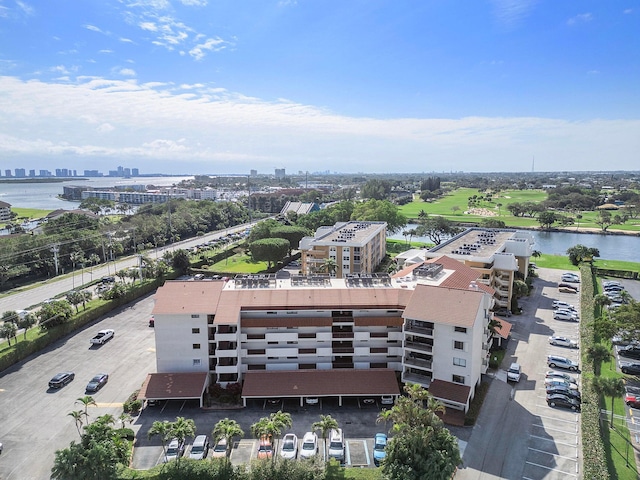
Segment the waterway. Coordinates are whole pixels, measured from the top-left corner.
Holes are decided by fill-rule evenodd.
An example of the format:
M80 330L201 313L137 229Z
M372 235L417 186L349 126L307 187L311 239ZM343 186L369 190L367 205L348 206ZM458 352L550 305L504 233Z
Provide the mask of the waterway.
M560 255L566 255L566 250L578 244L599 249L601 259L618 260L636 262L640 262L640 237L629 235L606 235L591 233L567 232L548 232L532 230L527 231L533 235L535 242L534 249L545 254ZM421 242L432 243L427 237L414 237L410 240ZM389 237L393 239L406 240L401 232ZM408 224L403 230L413 229L418 226L414 224Z
M69 210L77 208L80 202L67 201L57 197L63 193L63 187L75 185L88 186L99 188L133 185L144 185L167 186L176 184L185 179L190 179L194 177L135 177L131 178L103 177L80 179L72 179L68 181L51 183L24 183L12 182L0 183L0 200L8 203L13 207L49 210L64 209Z

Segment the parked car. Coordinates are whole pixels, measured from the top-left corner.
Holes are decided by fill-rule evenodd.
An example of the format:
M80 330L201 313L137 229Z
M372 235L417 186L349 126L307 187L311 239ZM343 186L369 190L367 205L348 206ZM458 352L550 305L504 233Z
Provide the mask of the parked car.
M106 385L108 381L108 374L101 373L94 376L86 386L86 392L96 392Z
M304 436L302 441L302 445L300 451L300 457L305 459L310 458L314 456L318 453L318 441L317 434L313 432L306 432Z
M374 464L379 467L381 461L385 458L386 454L387 435L383 433L376 433L374 437L374 450L373 452Z
M570 293L575 294L579 291L577 289L572 287L568 285L563 285L565 286L559 286L559 287L558 291L562 293Z
M90 341L91 344L98 345L102 345L114 337L115 333L114 329L105 329L99 331Z
M553 319L565 321L577 322L580 320L579 319L578 315L574 313L567 310L555 310Z
M632 344L637 343L635 340L631 339L629 332L622 331L612 337L612 343L615 345L626 346Z
M184 441L182 441L177 438L173 438L170 442L167 448L165 458L165 463L176 459L184 454L184 447L185 449Z
M305 403L309 405L317 405L319 402L319 398L317 397L306 397L305 399Z
M624 362L621 361L619 364L622 373L632 375L640 375L640 363L636 363Z
M337 460L341 463L343 463L345 459L345 447L344 442L343 433L342 429L338 428L336 429L331 429L329 437L329 445L328 454L329 458L333 458Z
M553 336L549 337L549 344L556 346L560 346L570 348L578 348L578 344L577 342L566 337L560 336Z
M556 301L553 301L552 305L554 309L560 309L560 308L569 310L576 311L576 307L566 302L562 301L554 300Z
M546 394L562 394L568 396L577 400L581 402L581 394L579 390L568 388L567 386L557 385L547 385L546 388Z
M579 283L580 281L580 277L576 274L568 273L564 273L560 279L564 282Z
M549 387L553 387L556 386L565 387L569 389L577 390L578 388L577 384L572 383L568 381L558 378L545 378L545 388Z
M155 323L155 319L153 315L150 318L148 323L149 327L154 327Z
M394 397L391 395L382 395L381 398L381 402L379 402L383 405L393 405L394 403Z
M633 394L626 394L625 397L625 403L632 408L636 408L636 409L640 408L640 396Z
M74 372L60 372L51 379L48 384L49 388L57 389L61 388L69 383L74 380L75 376Z
M519 381L521 377L521 366L517 363L512 363L507 371L507 381L519 382Z
M614 286L622 287L622 285L620 282L616 281L603 281L602 284L603 288Z
M298 438L294 433L290 433L285 435L282 441L281 451L280 454L282 458L287 459L296 459L298 452Z
M566 373L552 370L550 370L545 373L545 379L550 379L552 378L564 380L571 383L576 384L578 383L577 378L574 377Z
M558 368L567 369L573 371L579 371L579 364L565 357L557 356L553 355L549 355L547 358L547 363L549 367L554 368Z
M568 408L574 411L580 411L581 405L579 401L569 396L562 394L548 394L546 397L547 404L552 407L561 407Z
M215 458L222 458L226 457L227 453L228 443L227 445L227 441L225 438L221 438L216 444L213 449L212 453L212 457Z
M273 447L270 436L263 435L260 440L259 445L257 456L258 459L268 459L272 458L273 454Z
M194 440L190 451L189 458L192 459L201 460L207 457L209 449L209 440L207 435L198 435Z
M640 359L640 345L631 344L624 347L618 348L617 352L619 356L636 359Z

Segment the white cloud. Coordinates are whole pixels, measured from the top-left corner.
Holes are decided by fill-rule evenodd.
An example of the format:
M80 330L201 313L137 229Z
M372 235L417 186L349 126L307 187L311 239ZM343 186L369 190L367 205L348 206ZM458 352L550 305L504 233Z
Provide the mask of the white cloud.
M202 7L207 5L207 0L180 0L181 3L187 6L195 6Z
M88 25L84 25L83 27L88 30L100 33L105 33L98 27L93 25L87 24Z
M498 21L504 26L508 28L513 28L529 15L537 2L537 0L492 0L494 14Z
M20 11L26 15L30 16L34 14L35 13L35 9L30 5L22 1L18 0L16 0L16 5L20 10Z
M114 53L114 51L109 49L102 49L104 50L99 50L98 54L99 53L104 54L110 54Z
M207 84L178 85L159 83L140 84L134 80L114 80L95 77L76 78L71 82L47 83L0 76L0 122L3 126L0 136L0 154L7 169L28 157L52 164L66 154L64 161L90 162L99 159L139 161L140 167L148 171L159 171L159 165L164 161L167 173L190 171L229 173L282 165L296 169L352 172L427 171L518 171L519 159L526 163L523 168L529 171L531 154L536 153L536 170L592 170L637 169L637 152L640 148L640 120L599 120L577 121L527 117L505 118L470 117L455 119L415 118L380 119L348 117L311 106L287 101L267 102ZM89 168L83 164L73 168Z
M155 32L159 29L158 28L156 24L152 22L140 22L139 27L143 30Z
M127 68L123 68L117 71L120 75L134 77L136 76L136 74L135 70Z
M581 23L587 23L593 20L593 15L590 13L583 13L570 18L567 20L567 24L571 26Z
M634 9L630 8L626 9L622 12L626 15L630 14L634 12Z
M189 51L189 54L197 60L201 60L206 55L205 51L219 51L226 48L226 44L222 39L218 38L209 38L204 43L197 45Z
M129 43L133 44L136 43L132 40L128 38L122 38L122 37L118 40L124 43Z

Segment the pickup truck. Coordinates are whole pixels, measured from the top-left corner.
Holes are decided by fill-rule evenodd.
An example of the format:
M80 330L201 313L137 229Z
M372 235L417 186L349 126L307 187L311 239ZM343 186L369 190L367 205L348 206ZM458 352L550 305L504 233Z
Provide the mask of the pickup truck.
M109 340L114 337L115 333L113 329L106 329L100 331L90 340L91 344L101 345L105 343Z

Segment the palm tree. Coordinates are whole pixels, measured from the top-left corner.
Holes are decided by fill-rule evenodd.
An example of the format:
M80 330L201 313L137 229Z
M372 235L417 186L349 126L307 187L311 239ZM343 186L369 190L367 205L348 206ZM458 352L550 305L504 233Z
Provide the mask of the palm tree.
M325 258L321 267L320 266L320 270L331 275L336 273L337 268L337 264L335 260L331 258Z
M121 424L121 428L124 429L127 423L131 423L132 419L132 416L128 413L124 412L123 411L118 418Z
M88 422L88 408L90 405L94 406L98 406L92 396L86 395L83 397L77 398L76 402L73 403L76 404L81 403L84 407L84 414L87 419L87 424Z
M84 257L83 252L79 251L75 251L70 253L70 257L69 257L72 263L73 268L72 279L72 286L74 290L75 288L75 268L77 263L79 263L84 260Z
M335 419L329 415L320 415L320 420L312 424L312 431L320 431L323 440L324 446L324 454L325 462L328 458L327 445L327 441L326 441L328 433L333 429L337 429L339 425L336 419Z
M274 435L276 440L275 451L278 452L278 447L279 439L281 435L284 428L292 428L292 421L291 414L280 411L271 414L269 418L271 422L275 427L274 431Z
M85 413L81 410L77 410L69 413L68 412L68 416L71 416L75 421L76 427L80 436L82 436L81 430L79 429L83 426L83 422L82 417Z
M190 419L186 419L183 417L177 417L175 421L171 423L171 433L172 437L177 438L182 445L187 437L191 437L195 436L196 428L194 420ZM179 467L180 456L177 456L178 465Z
M166 445L168 441L172 434L172 424L166 420L164 421L154 421L151 427L148 432L148 438L151 439L152 437L159 436L162 444L165 461L166 461Z
M623 378L601 377L594 377L593 382L593 387L596 392L604 396L611 396L611 407L610 428L613 428L614 404L615 399L625 394L625 387Z
M606 346L600 343L597 343L592 345L588 348L586 353L588 358L593 362L594 370L594 374L599 377L601 370L601 363L607 361L611 358L611 354L610 349Z
M222 439L226 441L227 450L225 458L228 460L231 449L232 439L235 437L244 437L244 432L236 421L228 418L225 418L217 422L212 432L212 437L216 443Z

